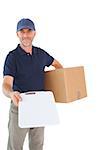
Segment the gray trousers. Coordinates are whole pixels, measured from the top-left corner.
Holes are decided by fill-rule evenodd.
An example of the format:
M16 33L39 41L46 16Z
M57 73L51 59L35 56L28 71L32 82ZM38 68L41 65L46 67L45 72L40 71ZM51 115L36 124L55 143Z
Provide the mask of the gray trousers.
M9 116L9 121L8 125L9 133L8 143L7 150L23 150L23 146L24 142L27 132L28 132L29 145L29 149L32 150L43 150L44 134L44 127L27 128L20 128L18 125L18 109L12 102L11 105Z

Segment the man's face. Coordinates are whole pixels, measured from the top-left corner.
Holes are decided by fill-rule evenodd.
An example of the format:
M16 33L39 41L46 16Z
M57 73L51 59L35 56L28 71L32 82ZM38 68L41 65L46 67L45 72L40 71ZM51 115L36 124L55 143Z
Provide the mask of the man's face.
M23 29L17 32L18 39L19 37L20 42L24 47L28 47L32 46L32 42L35 36L36 32L32 30L28 29Z

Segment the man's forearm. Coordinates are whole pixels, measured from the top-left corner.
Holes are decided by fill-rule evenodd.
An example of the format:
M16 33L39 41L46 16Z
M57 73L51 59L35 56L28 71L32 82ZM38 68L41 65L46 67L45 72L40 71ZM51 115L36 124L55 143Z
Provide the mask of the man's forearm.
M60 64L55 64L55 69L59 69L64 67L59 63Z
M53 67L55 67L55 69L62 68L64 67L59 63L59 60L58 62L55 58L52 64Z
M12 88L9 84L5 83L7 84L3 83L2 88L4 95L8 97L9 99L10 97L11 92L13 92L13 89Z

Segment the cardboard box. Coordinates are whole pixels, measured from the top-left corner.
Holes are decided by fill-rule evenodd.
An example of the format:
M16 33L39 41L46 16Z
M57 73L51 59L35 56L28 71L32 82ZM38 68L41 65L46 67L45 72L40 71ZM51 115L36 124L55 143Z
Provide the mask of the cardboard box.
M57 69L45 72L45 90L48 90L53 92L55 99L56 102L65 103L70 102L83 98L87 96L86 86L85 82L84 67L82 66L77 66L79 67L65 68L61 69Z

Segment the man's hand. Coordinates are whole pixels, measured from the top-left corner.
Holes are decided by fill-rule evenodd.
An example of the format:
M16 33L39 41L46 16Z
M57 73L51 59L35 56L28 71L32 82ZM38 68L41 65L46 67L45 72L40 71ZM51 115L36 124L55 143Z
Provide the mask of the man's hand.
M9 93L9 95L14 104L14 105L18 107L19 101L21 101L22 100L19 92L17 91L13 91Z
M3 92L5 95L6 96L10 98L17 107L19 102L20 101L22 100L20 94L21 93L17 91L13 91L12 86L13 88L13 82L14 78L12 76L6 75L8 76L4 76L4 78L2 86Z

